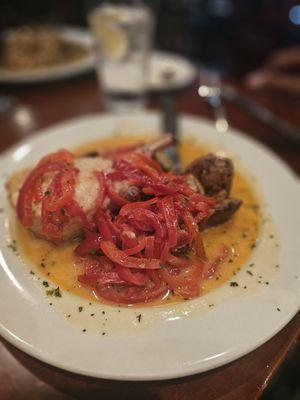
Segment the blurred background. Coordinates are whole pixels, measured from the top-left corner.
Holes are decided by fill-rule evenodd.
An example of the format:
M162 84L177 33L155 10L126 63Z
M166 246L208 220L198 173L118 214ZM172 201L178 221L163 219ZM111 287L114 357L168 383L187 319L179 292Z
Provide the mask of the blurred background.
M177 52L197 61L205 62L216 67L225 73L240 76L260 65L269 54L282 47L299 44L300 39L300 2L295 0L149 0L144 2L153 10L157 20L157 24L155 36L155 46L160 49ZM18 0L1 0L0 7L0 24L1 30L26 24L65 24L87 26L86 14L97 2L86 0L49 0L45 1L29 0L25 2Z
M294 0L147 0L143 2L150 7L155 18L154 47L160 50L175 53L187 58L196 66L204 64L207 68L217 71L223 79L227 79L238 87L243 87L254 92L263 88L268 89L262 95L261 100L287 119L291 117L293 123L300 124L299 113L300 79L297 74L300 76L300 1ZM35 0L0 0L0 33L5 33L7 29L18 28L23 25L32 25L77 26L88 29L87 18L88 12L100 3L92 0L49 0L45 1ZM264 400L293 400L300 399L299 366L300 354L299 349L289 357L264 395ZM19 101L18 95L24 103L28 102L29 106L20 113L20 126L29 131L44 124L34 123L30 125L30 110L38 121L39 116L34 107L34 99L39 99L44 90L49 90L46 86L15 85L0 79L0 95L8 94ZM282 84L263 83L257 79L249 78L251 72L263 68L267 60L279 50L287 47L296 47L290 61L283 61L281 66L289 78L293 77L295 84L291 85L289 80L283 80ZM94 71L72 81L66 90L77 95L70 86L74 85L83 88L83 93L90 93L90 89L84 89L84 80L95 86ZM260 136L263 142L272 143L277 140L272 133ZM54 99L54 93L62 83L53 81L49 93L45 93ZM278 89L276 98L268 103L268 90ZM1 130L1 138L9 145L13 141L3 136L8 135L5 130ZM294 165L300 160L299 146L294 152ZM63 114L61 110L52 121L59 120ZM89 102L85 108L78 107L84 113L89 111ZM45 125L52 120L45 114ZM195 83L192 90L196 93L198 82ZM279 141L274 147L280 148L283 142ZM44 111L42 101L39 111ZM6 125L9 129L12 125L9 121ZM96 110L98 106L93 106L92 112ZM70 111L65 116L71 116ZM29 127L25 127L29 120ZM73 102L79 101L76 97ZM66 109L71 106L66 104ZM13 140L18 140L16 135ZM277 103L282 105L277 107Z

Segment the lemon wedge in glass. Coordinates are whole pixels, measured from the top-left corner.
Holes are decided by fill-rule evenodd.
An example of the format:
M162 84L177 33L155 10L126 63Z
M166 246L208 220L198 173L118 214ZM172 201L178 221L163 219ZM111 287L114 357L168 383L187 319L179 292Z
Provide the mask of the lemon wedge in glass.
M94 32L98 37L103 51L106 57L111 60L118 60L122 58L126 55L128 48L128 40L126 35L120 26L116 24L113 19L101 18L96 18L92 22Z

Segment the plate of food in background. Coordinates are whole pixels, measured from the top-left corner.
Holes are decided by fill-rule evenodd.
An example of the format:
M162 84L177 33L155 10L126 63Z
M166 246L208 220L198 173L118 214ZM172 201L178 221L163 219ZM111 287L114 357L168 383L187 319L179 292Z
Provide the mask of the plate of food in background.
M82 28L62 26L63 27L47 26L25 26L18 29L9 30L3 33L1 40L0 75L0 82L5 83L30 83L55 80L74 76L92 70L94 65L94 55L91 43L91 38L88 32Z
M87 30L76 27L30 26L24 26L18 29L13 29L3 33L1 39L0 72L0 82L17 84L49 81L71 77L93 70L95 66L95 57L91 35ZM190 61L179 55L158 51L153 51L150 57L148 89L152 91L173 90L188 86L196 77L196 70ZM115 37L112 45L117 46Z
M185 116L180 119L180 141L181 173L175 171L165 149L173 145L172 138L160 131L161 116L154 113L142 113L134 116L92 115L57 125L21 142L1 156L0 233L3 238L0 255L1 272L0 333L9 342L34 357L63 369L93 377L126 380L154 380L175 378L205 371L226 364L257 348L284 327L299 309L300 289L298 264L300 248L298 230L300 189L296 177L276 156L261 145L233 129L221 136L208 121Z

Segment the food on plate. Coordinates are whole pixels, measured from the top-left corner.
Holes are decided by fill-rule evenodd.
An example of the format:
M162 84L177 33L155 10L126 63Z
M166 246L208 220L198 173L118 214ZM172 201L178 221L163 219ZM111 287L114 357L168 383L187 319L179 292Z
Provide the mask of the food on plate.
M17 173L7 183L10 200L22 225L31 232L37 242L48 242L47 246L57 252L66 251L71 254L78 285L85 288L99 299L118 304L147 303L172 297L190 299L201 295L205 281L216 277L221 266L234 261L238 255L232 243L226 245L226 238L232 238L240 228L233 227L230 234L230 225L242 203L241 199L230 197L234 178L234 167L230 159L208 154L194 159L180 175L166 170L161 151L174 143L171 135L164 135L147 145L141 143L113 148L99 148L77 157L67 150L61 150L43 157L33 169ZM211 231L226 223L230 224L218 236L213 253L207 251L211 240L203 241L206 230ZM245 214L243 230L254 235L257 225ZM44 254L42 265L46 263Z
M62 63L71 62L86 56L89 50L84 46L62 37L59 31L53 27L41 26L32 27L28 26L24 26L20 28L9 32L2 38L2 43L1 66L13 71L25 71L57 65Z

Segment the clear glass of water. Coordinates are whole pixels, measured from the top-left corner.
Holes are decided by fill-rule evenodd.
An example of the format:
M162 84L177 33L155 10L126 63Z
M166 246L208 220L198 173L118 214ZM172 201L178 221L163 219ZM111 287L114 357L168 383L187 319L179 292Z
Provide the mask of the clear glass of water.
M105 106L110 110L120 112L125 112L142 109L145 104L145 97L147 86L149 60L150 54L154 21L151 11L139 1L114 1L110 2L106 2L95 8L90 12L88 18L95 42L97 58L97 72L103 95Z

